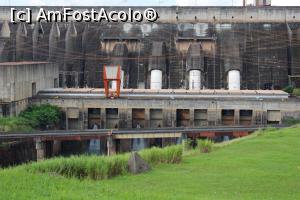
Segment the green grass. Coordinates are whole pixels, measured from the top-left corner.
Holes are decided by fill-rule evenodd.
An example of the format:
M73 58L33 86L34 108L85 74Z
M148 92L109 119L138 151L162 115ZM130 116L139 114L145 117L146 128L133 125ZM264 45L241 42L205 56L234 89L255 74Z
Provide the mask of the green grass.
M242 139L226 143L218 146L213 152L205 154L195 153L191 154L187 153L180 164L171 165L167 164L161 164L154 167L152 171L138 175L130 175L128 174L107 180L95 181L88 179L83 179L67 178L60 176L48 174L32 173L26 171L26 167L22 166L10 169L0 170L0 199L102 199L156 199L231 199L247 199L251 200L256 199L300 199L300 126L286 129L261 131L257 134L251 136L247 139Z

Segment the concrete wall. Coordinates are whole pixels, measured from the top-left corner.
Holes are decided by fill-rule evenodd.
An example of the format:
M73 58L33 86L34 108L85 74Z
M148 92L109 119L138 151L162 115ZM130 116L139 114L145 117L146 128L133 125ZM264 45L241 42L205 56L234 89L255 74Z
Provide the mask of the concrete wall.
M25 109L28 103L28 99L37 94L37 92L43 89L50 88L54 88L55 80L58 84L59 79L58 74L58 65L54 63L40 62L11 62L9 63L0 63L0 100L1 104L5 104L9 105L10 109L10 114L15 115L24 109Z
M252 115L251 124L268 124L268 111L279 111L280 120L277 123L281 123L282 119L287 116L300 117L300 102L297 98L283 99L265 99L261 100L233 99L182 99L146 99L142 100L136 99L118 99L112 100L87 98L47 98L43 97L34 99L35 104L49 103L60 107L66 111L70 108L78 107L80 113L78 118L76 120L81 128L86 129L88 128L87 115L86 115L88 108L101 108L101 116L102 128L107 128L106 123L105 108L118 108L119 112L119 124L118 128L137 128L132 126L132 109L145 109L145 128L150 128L150 115L150 109L162 109L163 117L161 127L175 127L177 123L176 114L176 109L188 109L190 114L190 125L194 127L194 113L195 109L207 110L206 125L223 125L222 116L222 110L233 110L234 114L232 125L240 125L240 110L252 110ZM157 127L151 127L152 128L159 128Z
M277 7L275 6L269 7L202 7L192 6L194 7L185 7L171 6L169 7L152 7L158 12L159 16L158 22L163 23L191 22L197 21L202 22L223 22L227 23L254 22L273 22L277 23L294 22L300 22L300 16L299 7ZM0 20L10 20L10 7L0 7ZM112 10L119 11L123 10L127 11L129 7L119 6L120 7L115 6L113 7L104 7L108 12ZM74 10L84 11L88 9L94 8L95 10L99 10L103 7L95 6L93 7L70 7ZM53 11L57 11L62 10L62 7L55 7L43 6L46 10ZM33 14L33 20L34 22L40 7L31 7ZM147 7L134 7L134 10L139 10L143 12ZM13 7L19 10L25 10L26 7Z

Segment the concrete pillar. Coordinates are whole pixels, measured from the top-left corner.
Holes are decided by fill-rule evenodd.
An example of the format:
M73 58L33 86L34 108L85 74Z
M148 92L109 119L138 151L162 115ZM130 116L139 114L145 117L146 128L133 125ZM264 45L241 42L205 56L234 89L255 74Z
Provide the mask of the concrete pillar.
M194 109L190 109L189 111L190 115L190 127L194 127Z
M66 107L65 112L65 127L67 131L69 129L68 118L68 110Z
M234 111L234 124L236 125L240 125L240 110L236 109Z
M253 114L254 117L255 115L255 120L254 120L257 125L265 125L267 122L267 111L260 110L256 110Z
M61 152L61 141L55 140L53 141L52 156L56 156L60 154L59 153Z
M118 127L121 128L128 128L128 124L127 126L128 121L127 119L128 109L124 108L120 108L118 109L119 117L119 123ZM129 128L131 128L130 126Z
M82 114L82 128L84 129L88 129L88 109L84 108L80 111Z
M101 108L101 115L100 113L101 117L101 121L102 121L101 127L104 129L106 128L106 108Z
M162 138L162 147L167 147L168 146L175 145L177 141L177 138Z
M267 112L268 111L264 110L262 112L262 124L265 125L267 124Z
M125 152L129 152L131 151L132 141L131 139L122 139L121 141L120 139L119 149L121 153Z
M145 128L150 128L150 109L148 108L146 109L145 110Z
M172 127L176 127L177 122L176 109L175 107L174 110L173 108L171 112L172 120Z
M112 136L108 136L107 139L107 154L108 156L115 155L116 153L116 146L115 141Z
M208 125L217 125L217 117L216 110L214 109L208 109L207 111L207 115Z
M62 84L61 82L62 88L64 88L66 87L66 76L65 72L62 72Z
M127 128L132 128L132 110L133 109L129 108L127 110Z
M37 157L37 161L44 160L46 155L45 143L44 142L40 140L36 140L35 143L36 151L37 155L36 153Z
M176 127L176 109L164 109L163 112L163 127Z

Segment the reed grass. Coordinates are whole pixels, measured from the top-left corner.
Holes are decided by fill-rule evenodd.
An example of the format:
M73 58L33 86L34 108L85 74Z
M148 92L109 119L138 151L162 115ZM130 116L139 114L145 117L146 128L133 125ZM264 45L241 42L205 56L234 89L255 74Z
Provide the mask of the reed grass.
M130 154L122 154L111 156L101 156L91 155L72 156L67 158L61 157L50 159L44 161L28 164L26 167L27 170L32 172L47 173L55 175L61 175L70 178L74 178L83 179L87 178L96 180L107 179L117 176L127 174L128 172L128 162ZM171 146L164 148L153 148L140 151L139 153L146 162L152 166L162 163L179 163L182 159L182 146Z

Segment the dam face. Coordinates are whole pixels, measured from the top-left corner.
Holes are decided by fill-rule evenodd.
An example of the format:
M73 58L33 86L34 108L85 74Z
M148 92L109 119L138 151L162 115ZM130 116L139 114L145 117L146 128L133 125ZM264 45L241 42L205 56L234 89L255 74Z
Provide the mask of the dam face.
M264 7L260 8L242 7L154 7L160 17L156 22L126 23L69 22L38 22L34 21L30 24L22 23L10 23L10 7L1 7L0 22L0 62L29 61L43 61L56 62L59 66L61 87L90 87L103 88L102 71L104 64L120 64L124 73L123 88L137 88L144 89L151 88L151 81L158 81L161 88L166 89L192 88L190 78L191 70L199 70L195 79L200 82L194 84L198 87L212 89L230 88L228 78L232 71L239 71L240 81L240 89L281 89L289 85L289 77L300 75L299 63L300 59L300 9L296 7ZM152 71L160 73L159 80L151 79ZM125 10L129 7L105 8L109 10ZM73 10L81 10L90 9L89 7L72 7ZM61 7L45 7L46 10L61 10ZM33 17L38 11L39 7L32 7ZM136 10L145 11L145 7L135 7ZM15 7L20 11L26 7ZM293 84L299 85L299 81L295 80Z

